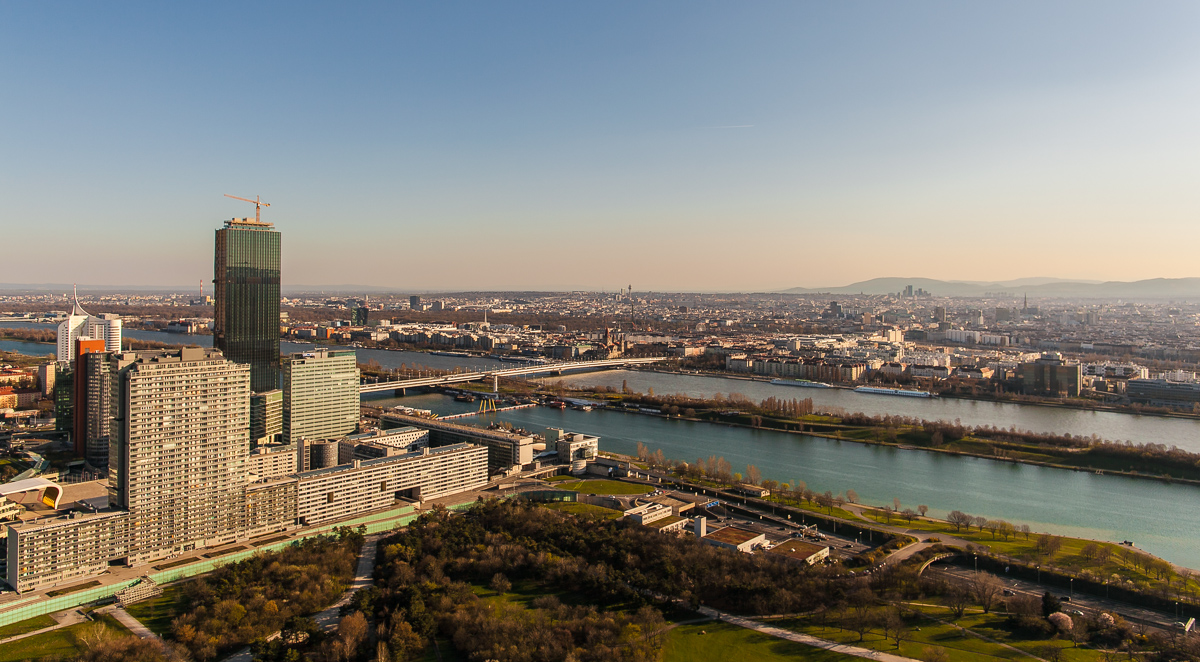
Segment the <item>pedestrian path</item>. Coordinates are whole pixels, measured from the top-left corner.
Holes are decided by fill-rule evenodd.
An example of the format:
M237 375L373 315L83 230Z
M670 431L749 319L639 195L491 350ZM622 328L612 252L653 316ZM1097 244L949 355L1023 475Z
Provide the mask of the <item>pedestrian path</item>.
M778 638L847 655L884 662L919 662L914 659L823 639L773 626L718 611L708 607L700 607L698 611L707 616Z
M120 623L128 629L135 635L143 639L159 639L161 638L121 607L116 605L112 605L98 610L98 613L106 613L111 615Z

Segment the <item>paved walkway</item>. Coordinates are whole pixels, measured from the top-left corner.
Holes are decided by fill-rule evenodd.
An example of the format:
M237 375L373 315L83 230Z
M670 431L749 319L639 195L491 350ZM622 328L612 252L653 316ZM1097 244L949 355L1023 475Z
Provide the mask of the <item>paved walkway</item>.
M135 635L142 639L159 639L161 638L121 607L117 605L114 605L98 609L96 613L106 613L111 615L120 623L127 628Z
M24 633L0 640L0 645L41 634L76 624L86 620L85 616L76 607L66 611L55 613L50 616L57 621L55 625Z
M724 613L711 608L701 606L698 611L703 614L719 620L775 637L843 654L874 660L878 662L919 662L914 659L823 639L764 624L748 619Z

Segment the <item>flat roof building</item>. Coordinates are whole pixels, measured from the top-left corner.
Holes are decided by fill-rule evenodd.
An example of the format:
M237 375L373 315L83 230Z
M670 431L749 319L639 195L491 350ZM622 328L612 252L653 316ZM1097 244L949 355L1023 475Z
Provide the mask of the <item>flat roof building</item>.
M360 413L359 374L354 350L331 350L320 348L313 351L293 354L283 361L283 443L294 443L301 439L324 440L338 439L354 432L357 428Z
M748 553L756 546L764 544L766 540L765 535L736 527L729 526L710 533L702 537L701 541L707 544Z

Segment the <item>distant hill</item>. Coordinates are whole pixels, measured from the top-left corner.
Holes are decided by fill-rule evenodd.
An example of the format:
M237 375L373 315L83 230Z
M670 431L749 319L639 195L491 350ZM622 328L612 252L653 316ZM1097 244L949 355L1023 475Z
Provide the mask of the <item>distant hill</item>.
M1130 282L1073 280L1049 278L1028 278L997 282L951 281L923 278L877 278L838 287L808 288L790 288L784 293L811 294L819 293L838 294L885 294L903 291L908 285L925 290L936 296L978 297L990 292L1008 292L1014 294L1044 297L1084 298L1161 299L1200 299L1200 278L1150 279Z

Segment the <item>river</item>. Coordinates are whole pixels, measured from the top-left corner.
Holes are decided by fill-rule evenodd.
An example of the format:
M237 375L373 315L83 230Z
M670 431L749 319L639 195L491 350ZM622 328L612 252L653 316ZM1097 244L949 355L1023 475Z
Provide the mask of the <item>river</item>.
M598 435L603 450L634 455L639 441L671 458L687 461L721 455L740 473L750 464L758 465L765 478L791 482L802 480L816 492L855 490L863 503L886 505L898 497L904 509L928 504L931 514L942 516L953 509L1060 534L1118 542L1131 539L1142 549L1182 565L1200 569L1200 487L950 455L918 450L909 450L765 430L759 430L599 410L589 412L538 407L455 421L478 425L497 418L538 433L548 426ZM474 410L476 405L460 403L438 393L401 397L371 396L370 404L383 407L401 404L447 414Z
M607 386L619 390L625 382L633 391L648 392L651 388L657 395L674 394L710 398L717 394L739 393L757 401L773 396L781 398L811 398L819 411L823 407L837 407L849 412L860 412L872 415L892 414L930 420L961 421L964 425L1011 427L1029 431L1090 436L1094 434L1110 441L1131 441L1137 443L1158 443L1200 453L1200 420L1124 413L950 398L912 398L861 393L841 388L804 388L743 379L681 374L621 370L572 375L546 379L576 386Z
M811 398L818 407L837 407L849 412L861 412L872 415L891 414L930 420L959 421L968 426L993 426L1047 433L1089 436L1095 435L1107 440L1162 444L1200 453L1200 420L1135 414L949 398L922 399L857 393L848 389L823 389L773 385L767 382L734 378L619 370L578 374L546 379L578 386L608 386L619 390L625 381L635 391L646 392L652 388L656 394L680 394L710 398L717 394L739 393L757 401L773 396L784 398ZM416 367L443 369L464 368L485 370L514 366L491 358L438 356L426 353L372 349L357 349L359 362L375 361L383 368ZM211 347L212 336L198 336L129 329L123 333L130 338L171 343L193 343ZM25 342L14 350L37 355L54 352L52 346ZM53 329L55 325L18 322L0 322L0 328L36 328ZM281 351L285 353L310 350L314 344L281 342Z

